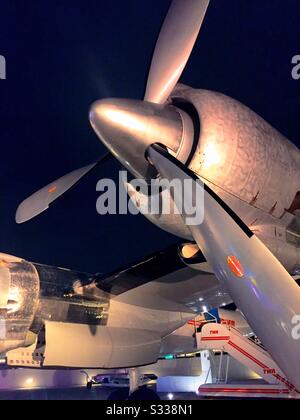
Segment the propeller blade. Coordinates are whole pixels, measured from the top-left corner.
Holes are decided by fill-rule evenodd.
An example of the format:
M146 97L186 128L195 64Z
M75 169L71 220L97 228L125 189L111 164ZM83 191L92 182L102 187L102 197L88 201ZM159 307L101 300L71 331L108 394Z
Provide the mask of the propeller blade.
M183 217L187 220L186 210L188 202L193 199L192 195L195 188L204 188L204 218L202 224L188 226L196 242L219 280L230 295L266 348L274 360L293 385L289 384L290 390L294 387L300 388L300 365L299 361L300 347L300 340L295 337L295 317L300 314L300 288L289 274L276 258L231 209L222 201L220 197L204 184L188 169L159 146L155 145L149 148L149 158L163 178L170 180L180 180L183 187L183 194L177 194L177 198L182 203L176 203L178 208L183 210ZM279 381L283 381L279 374L273 374ZM187 184L185 180L190 180L192 188Z
M99 164L103 163L112 157L109 153L99 159L98 161L86 166L73 171L67 174L50 184L44 187L27 198L20 204L16 212L16 221L18 224L23 223L35 217L49 208L49 205L56 200L76 184L95 168Z
M145 96L145 101L163 104L169 96L181 75L192 51L205 16L209 4L209 0L174 0L171 5L162 27L154 52L148 78Z

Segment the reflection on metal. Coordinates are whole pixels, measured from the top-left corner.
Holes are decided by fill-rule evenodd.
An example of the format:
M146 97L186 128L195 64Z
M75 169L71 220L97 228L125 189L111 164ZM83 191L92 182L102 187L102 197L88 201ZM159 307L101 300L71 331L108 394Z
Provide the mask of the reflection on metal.
M153 56L148 78L145 96L145 101L160 103L164 103L173 89L181 75L188 60L196 40L205 16L209 2L209 0L174 0L171 5L162 27L160 33Z
M42 330L46 320L61 322L67 322L78 323L92 326L95 325L106 325L109 305L109 299L108 295L100 291L92 281L88 274L35 264L40 276L40 296L38 309L36 313L32 329L37 332Z
M148 178L154 175L154 171L149 166L148 162L144 158L147 147L154 142L158 142L164 144L173 154L182 149L181 145L183 140L188 143L193 140L193 128L189 116L182 111L178 112L175 107L165 106L141 101L120 99L105 99L94 103L91 108L90 115L90 121L95 131L101 140L117 159L131 172L138 177L144 177Z
M207 171L208 171L212 168L218 169L221 163L221 154L214 142L210 141L207 145L204 151L202 168Z
M92 331L94 325L106 325L109 305L109 296L98 289L88 275L67 270L30 263L23 260L7 257L2 255L0 267L0 294L1 298L0 317L0 355L13 349L30 346L37 339L37 349L45 347L44 330L46 321L71 322L87 325Z
M23 260L18 260L15 262L8 262L10 281L6 306L2 307L1 311L0 328L0 354L12 349L19 347L25 344L27 335L30 327L33 321L35 312L38 304L39 290L39 277L34 265ZM3 282L3 277L0 277L0 282Z
M6 307L7 305L10 288L11 279L10 272L8 265L5 261L1 261L0 264L0 307L1 309Z

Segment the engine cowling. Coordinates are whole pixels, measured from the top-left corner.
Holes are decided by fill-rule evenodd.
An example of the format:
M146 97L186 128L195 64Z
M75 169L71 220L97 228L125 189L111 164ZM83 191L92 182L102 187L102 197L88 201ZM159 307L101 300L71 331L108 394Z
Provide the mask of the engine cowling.
M290 208L296 194L299 190L300 180L299 164L300 160L300 153L298 148L250 109L239 102L223 94L205 90L198 90L182 85L178 85L172 94L171 100L176 105L187 103L193 106L198 116L199 132L199 138L189 165L192 170L214 186L220 187L220 189L277 217L281 217L286 209ZM222 197L222 190L218 192Z
M25 345L29 330L32 323L38 306L39 294L39 277L34 265L22 259L1 253L0 256L0 346L0 354L4 354L8 351Z

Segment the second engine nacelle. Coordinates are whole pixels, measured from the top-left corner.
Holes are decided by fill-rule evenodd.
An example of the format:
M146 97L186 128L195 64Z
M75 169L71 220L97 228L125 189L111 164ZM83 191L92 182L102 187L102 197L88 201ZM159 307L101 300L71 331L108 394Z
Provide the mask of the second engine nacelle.
M25 345L30 327L32 323L38 306L39 298L39 276L33 264L19 258L0 253L0 349L0 354L4 354L9 350L17 348Z

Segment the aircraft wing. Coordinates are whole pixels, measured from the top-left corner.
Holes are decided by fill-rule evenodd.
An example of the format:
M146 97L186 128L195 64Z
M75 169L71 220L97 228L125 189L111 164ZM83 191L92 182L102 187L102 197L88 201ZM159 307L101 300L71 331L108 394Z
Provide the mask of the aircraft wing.
M112 299L117 302L126 303L150 309L171 311L196 312L200 313L232 302L231 296L221 290L220 284L215 275L204 271L196 270L187 266L181 259L178 252L179 243L164 250L144 258L143 260L110 274L102 278L96 278L98 288L110 294Z

